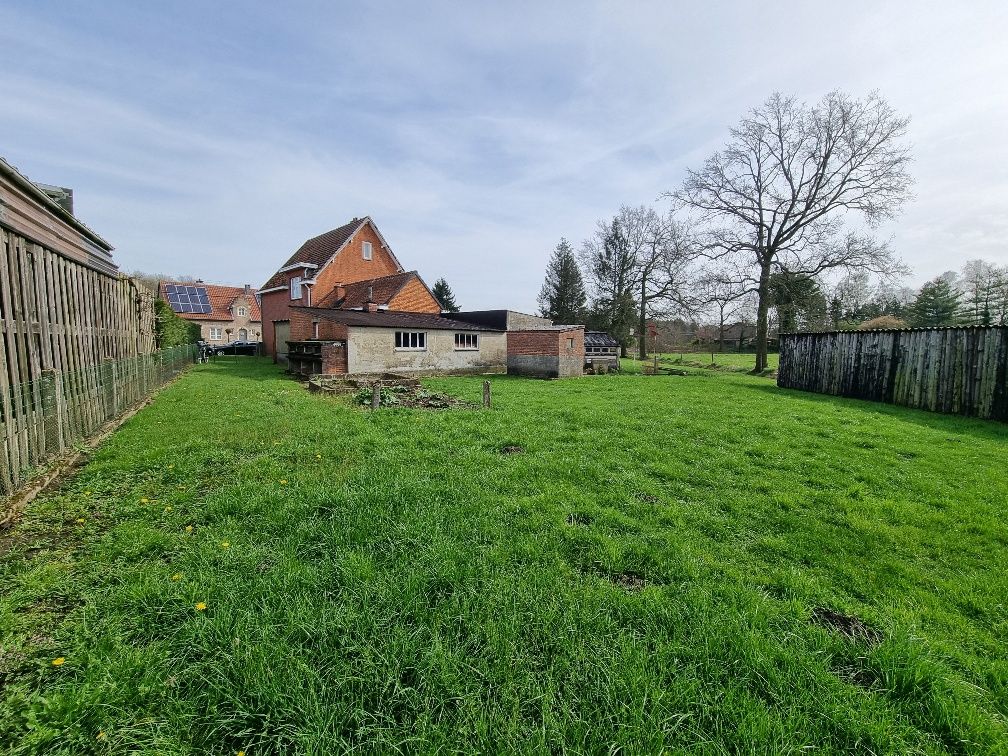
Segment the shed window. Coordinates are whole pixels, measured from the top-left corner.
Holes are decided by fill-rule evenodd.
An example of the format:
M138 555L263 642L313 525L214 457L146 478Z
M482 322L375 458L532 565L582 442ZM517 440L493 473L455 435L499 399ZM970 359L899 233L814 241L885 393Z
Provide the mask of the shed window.
M456 333L454 336L456 350L479 350L478 334L474 333Z
M301 299L301 284L302 278L299 276L293 276L290 281L290 296L292 300L296 300Z
M568 338L567 341L567 348L569 349L573 349L574 347L574 339L572 338Z
M372 243L369 241L362 241L362 256L364 260L372 260Z
M395 348L405 350L426 350L426 332L395 331Z

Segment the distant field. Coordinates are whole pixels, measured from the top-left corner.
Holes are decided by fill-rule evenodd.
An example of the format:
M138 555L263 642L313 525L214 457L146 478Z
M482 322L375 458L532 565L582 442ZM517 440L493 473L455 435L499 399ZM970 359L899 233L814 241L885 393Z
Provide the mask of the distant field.
M311 395L264 360L231 359L196 367L118 431L62 490L34 502L16 527L0 535L0 750L13 754L146 753L533 752L746 752L987 753L1008 751L1008 426L779 389L767 378L690 368L688 376L611 375L552 382L493 377L493 410L362 410L343 399ZM429 387L477 400L482 378L430 380Z
M755 365L755 355L751 354L728 352L720 353L714 352L712 364L712 352L673 352L659 354L659 361L661 365L670 366L684 365L688 367L708 367L712 365L731 371L744 372L751 371ZM632 356L621 360L622 369L626 372L633 373L640 373L641 362ZM768 366L770 370L776 371L779 363L779 355L771 352L768 356ZM653 359L653 355L649 355L649 362Z

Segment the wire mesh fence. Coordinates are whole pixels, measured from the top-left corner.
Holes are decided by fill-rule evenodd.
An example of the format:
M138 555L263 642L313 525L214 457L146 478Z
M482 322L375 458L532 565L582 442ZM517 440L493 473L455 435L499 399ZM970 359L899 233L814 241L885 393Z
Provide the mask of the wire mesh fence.
M196 345L185 345L119 360L104 360L75 371L43 370L37 379L12 385L0 408L0 437L4 443L0 458L0 492L6 497L30 479L38 468L94 434L106 423L120 417L178 374L195 360Z

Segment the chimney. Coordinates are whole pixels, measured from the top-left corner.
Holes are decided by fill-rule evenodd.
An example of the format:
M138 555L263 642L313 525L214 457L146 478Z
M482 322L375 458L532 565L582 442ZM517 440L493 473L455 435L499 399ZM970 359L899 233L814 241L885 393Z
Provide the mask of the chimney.
M245 295L249 295L250 291L250 285L245 283L244 288L244 293Z
M367 301L364 309L368 312L375 312L378 310L378 306L373 300L373 287L368 285L368 290Z

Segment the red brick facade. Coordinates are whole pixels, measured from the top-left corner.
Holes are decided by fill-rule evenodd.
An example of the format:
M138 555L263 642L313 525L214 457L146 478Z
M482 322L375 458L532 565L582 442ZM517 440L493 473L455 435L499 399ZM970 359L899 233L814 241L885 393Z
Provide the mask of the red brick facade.
M553 356L584 359L584 328L562 330L509 331L507 335L508 355L545 356Z
M434 314L438 314L442 311L440 304L423 283L419 279L414 277L388 302L388 310L407 312L418 312Z

